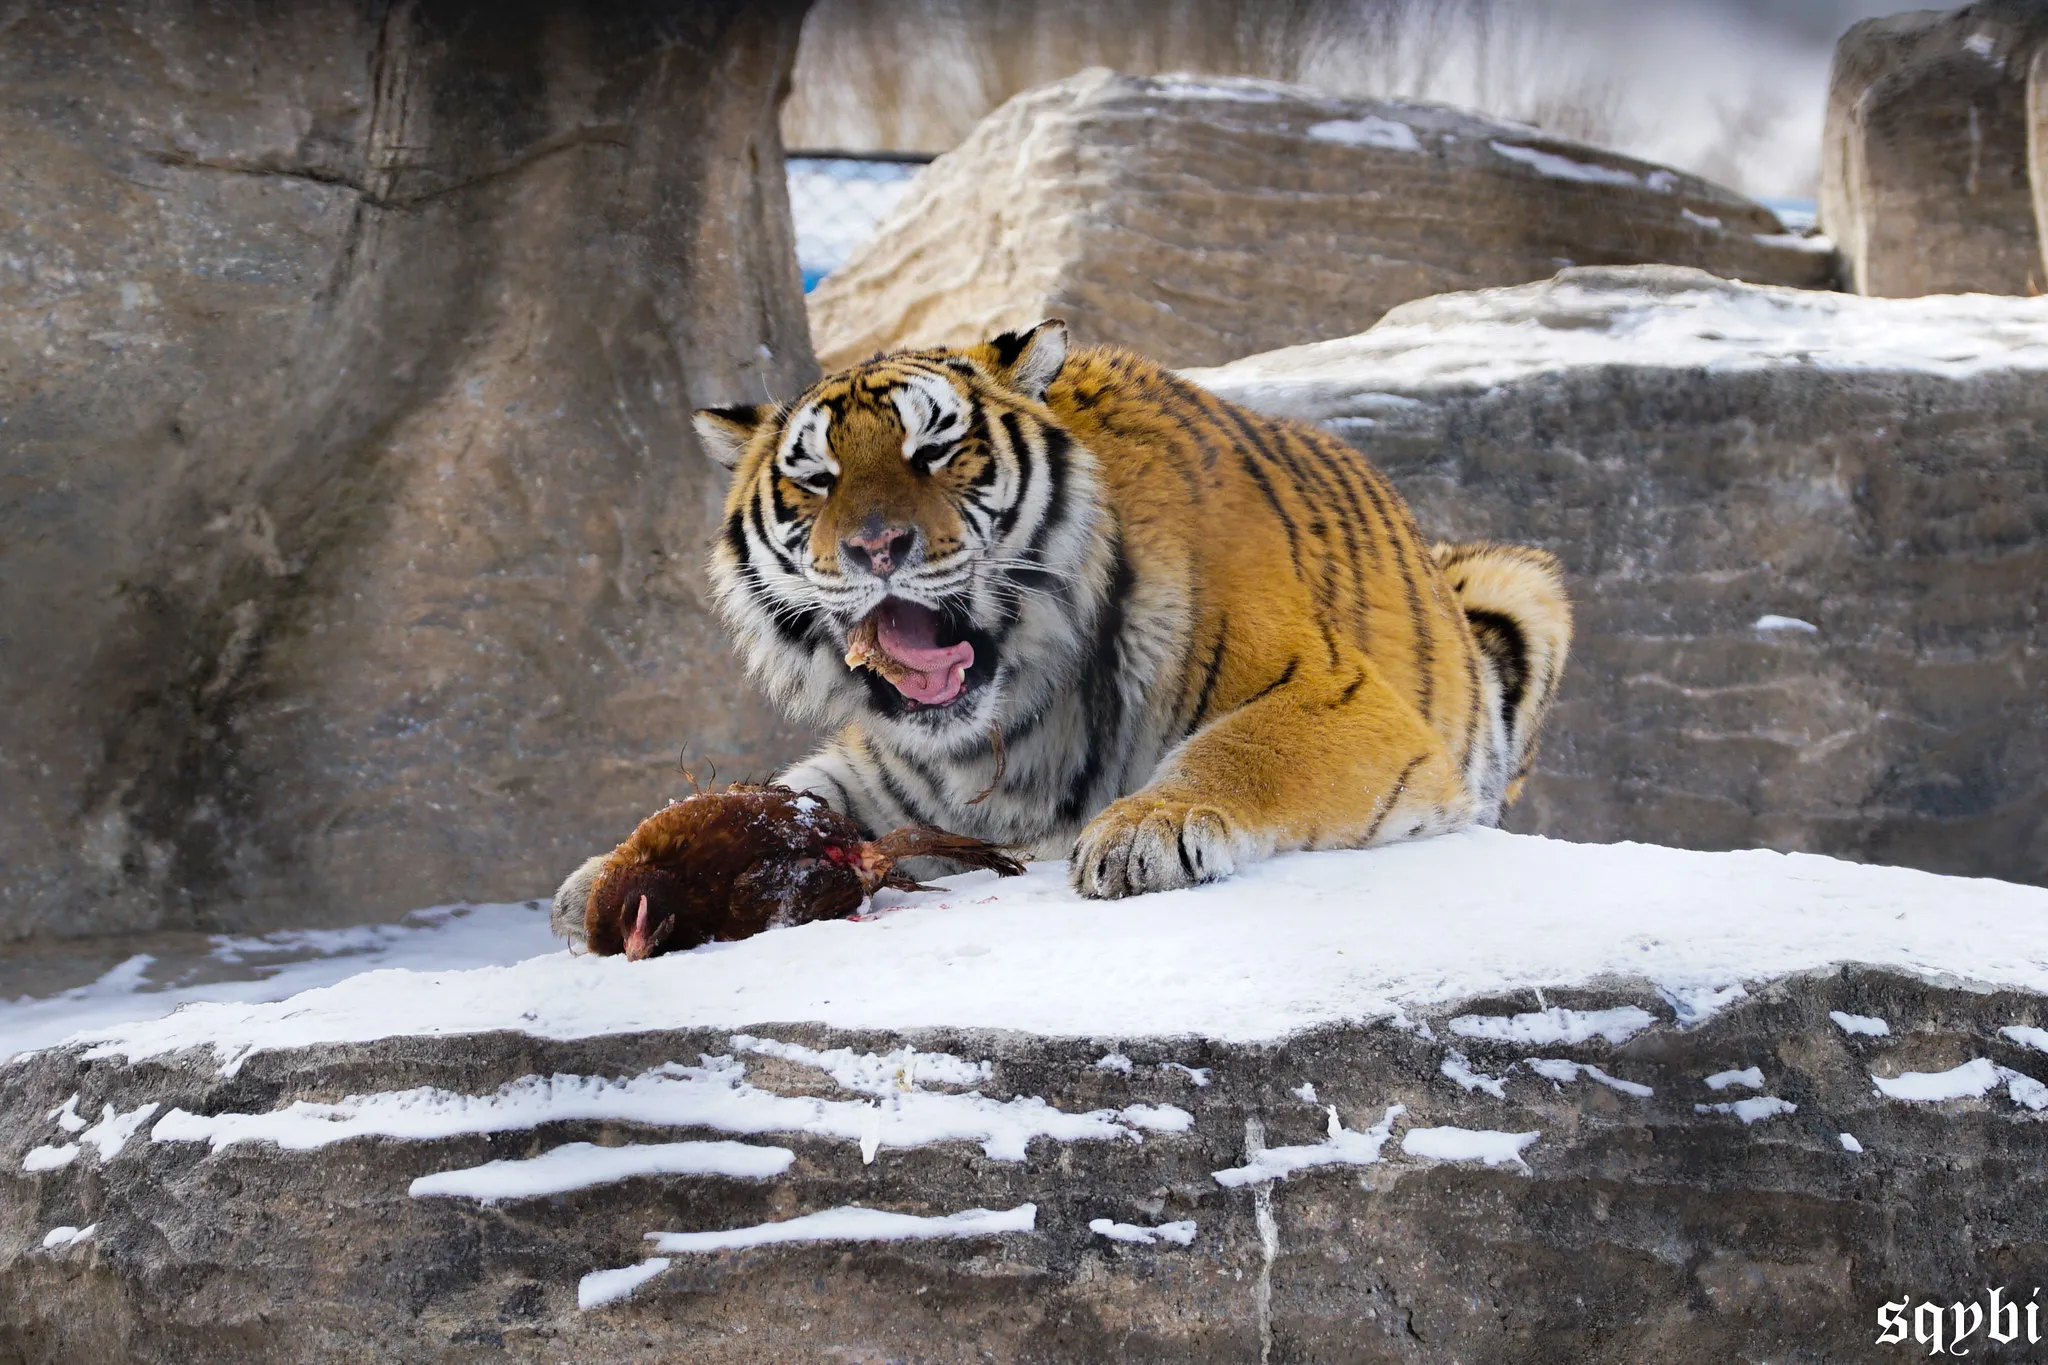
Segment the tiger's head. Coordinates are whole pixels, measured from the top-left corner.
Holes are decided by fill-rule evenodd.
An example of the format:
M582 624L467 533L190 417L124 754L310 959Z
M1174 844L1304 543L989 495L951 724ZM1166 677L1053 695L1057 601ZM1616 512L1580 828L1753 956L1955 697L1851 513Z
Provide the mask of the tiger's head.
M736 470L709 568L722 613L752 673L789 712L810 723L862 722L892 729L896 740L937 752L983 741L987 730L1045 703L1100 585L1094 459L1065 432L1042 400L1067 359L1066 325L1054 319L973 347L888 354L827 377L790 403L700 410L695 425L708 454ZM866 637L868 625L888 667L853 669L845 661L850 636Z

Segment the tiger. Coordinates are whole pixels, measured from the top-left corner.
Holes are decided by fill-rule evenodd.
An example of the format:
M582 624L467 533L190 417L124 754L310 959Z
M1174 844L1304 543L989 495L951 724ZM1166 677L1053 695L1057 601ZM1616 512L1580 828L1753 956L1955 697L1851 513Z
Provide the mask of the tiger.
M734 471L708 565L717 609L750 675L792 719L833 735L776 781L826 801L870 835L923 822L1066 863L1071 886L1084 897L1115 898L1210 883L1280 851L1370 847L1494 823L1525 781L1567 658L1572 618L1559 561L1538 548L1490 543L1427 545L1402 497L1361 452L1314 425L1251 412L1123 348L1072 347L1061 319L970 346L887 353L822 379L792 402L700 409L694 426L708 454ZM850 667L849 643L871 639L890 667Z

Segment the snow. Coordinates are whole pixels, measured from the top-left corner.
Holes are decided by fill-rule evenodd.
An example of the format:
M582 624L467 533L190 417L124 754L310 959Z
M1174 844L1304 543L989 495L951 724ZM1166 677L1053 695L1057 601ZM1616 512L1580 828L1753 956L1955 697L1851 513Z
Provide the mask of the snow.
M1017 879L969 873L867 922L818 922L641 962L553 952L512 965L442 970L379 969L275 1003L192 1004L162 1019L91 1029L81 1039L88 1057L152 1058L201 1047L229 1071L255 1052L412 1035L439 1036L505 1030L549 1038L802 1020L845 1029L984 1028L1099 1039L1198 1036L1230 1042L1271 1042L1317 1024L1409 1016L1465 999L1509 996L1535 987L1646 982L1643 1001L1712 1000L1730 987L1851 963L2039 991L2048 990L2048 889L1770 852L1704 853L1633 844L1581 845L1486 829L1375 850L1294 854L1255 865L1227 882L1119 901L1113 914L1069 891L1061 863L1038 863ZM1657 1023L1649 1008L1457 1017L1457 1036L1530 1048L1622 1040ZM917 1085L937 1080L936 1066L972 1086L978 1065L891 1054L859 1061L859 1084L881 1086L908 1067ZM896 1093L911 1110L938 1101L991 1104L916 1090ZM1090 1122L1102 1136L1127 1127L1110 1116ZM828 1064L853 1078L854 1053ZM828 1108L835 1132L852 1123Z
M69 1225L56 1226L44 1235L41 1245L44 1250L63 1249L93 1236L97 1230L97 1224L93 1223L82 1228Z
M738 1249L784 1243L842 1241L885 1241L977 1237L1035 1231L1036 1205L1027 1202L1011 1210L995 1211L977 1208L943 1216L919 1216L855 1206L838 1207L782 1221L723 1231L647 1233L658 1251L670 1254Z
M1220 1184L1231 1188L1283 1179L1298 1171L1332 1164L1365 1165L1377 1163L1396 1119L1406 1112L1404 1104L1389 1105L1380 1122L1364 1132L1344 1129L1335 1106L1328 1106L1328 1138L1321 1143L1267 1148L1251 1156L1245 1165L1214 1172L1212 1177Z
M2004 1026L2000 1031L2003 1036L2020 1045L2044 1052L2048 1052L2048 1029L2021 1025Z
M1830 1018L1845 1034L1878 1037L1890 1036L1890 1027L1887 1021L1881 1018L1851 1014L1841 1011L1830 1011Z
M1175 1062L1164 1062L1160 1064L1161 1071L1176 1071L1183 1074L1196 1088L1206 1088L1211 1082L1213 1073L1211 1068L1198 1068Z
M76 1133L87 1127L87 1120L77 1114L76 1107L80 1098L80 1094L74 1093L63 1105L49 1115L50 1119L67 1133Z
M1936 1102L1981 1097L2003 1084L2012 1102L2037 1112L2048 1108L2048 1085L2013 1069L1997 1065L1987 1058L1977 1058L1944 1072L1905 1072L1894 1078L1871 1075L1878 1092L1892 1099L1915 1102Z
M1765 1082L1760 1067L1752 1066L1744 1069L1730 1069L1704 1077L1704 1083L1709 1089L1719 1092L1733 1085L1739 1085L1754 1090L1761 1090Z
M1756 631L1764 633L1782 632L1818 634L1818 627L1801 619L1775 614L1765 614L1755 621L1753 627Z
M1723 220L1718 217L1696 213L1690 209L1680 208L1680 214L1683 219L1705 229L1717 230L1723 227Z
M1865 1149L1858 1139L1851 1134L1845 1132L1838 1135L1841 1146L1847 1152L1854 1154L1861 1154Z
M1474 1071L1471 1067L1468 1058L1462 1053L1452 1049L1446 1056L1439 1069L1441 1074L1455 1082L1468 1093L1477 1090L1482 1090L1496 1098L1505 1099L1504 1085L1501 1079Z
M970 1061L945 1053L920 1052L909 1046L883 1054L859 1053L848 1047L821 1051L801 1045L739 1033L728 1041L736 1052L768 1056L809 1066L826 1072L840 1087L884 1097L913 1090L922 1085L974 1086L988 1083L993 1075L992 1063Z
M1489 144L1494 152L1503 157L1528 166L1547 177L1596 184L1639 186L1646 183L1642 177L1625 168L1586 163L1534 148L1494 140ZM1667 174L1660 179L1653 175L1648 187L1661 192L1668 192L1675 180Z
M1312 1082L1305 1081L1291 1092L1304 1103L1313 1105L1318 1103L1318 1093Z
M1459 1036L1491 1042L1516 1043L1529 1045L1576 1044L1597 1036L1616 1046L1656 1022L1648 1012L1634 1005L1595 1011L1581 1011L1560 1007L1508 1017L1467 1015L1451 1019L1449 1029Z
M329 930L283 931L258 937L213 936L209 951L182 969L148 955L133 955L89 984L46 996L0 1001L0 1063L12 1055L53 1045L77 1031L156 1019L189 1002L273 1002L377 968L461 969L514 963L557 948L544 910L527 903L443 906L416 912L398 923ZM231 974L242 978L195 983L191 977Z
M137 1130L159 1107L157 1102L148 1102L127 1113L118 1112L112 1104L103 1104L103 1115L99 1122L79 1134L81 1143L89 1143L97 1148L102 1161L114 1159Z
M1809 252L1815 254L1830 254L1838 249L1833 239L1824 235L1789 233L1752 233L1752 238L1759 246Z
M653 1257L628 1267L591 1272L582 1277L578 1290L578 1309L587 1310L602 1306L629 1296L642 1284L666 1271L672 1262L667 1258Z
M1431 390L1484 389L1552 372L1609 366L1738 372L1785 367L1852 373L1920 372L1961 379L1988 372L2048 370L2048 297L1946 295L1892 299L1736 283L1672 266L1569 270L1548 282L1431 297L1398 306L1365 333L1257 354L1218 368L1184 370L1185 377L1261 411L1315 421L1370 418L1374 402Z
M59 1145L43 1145L31 1149L25 1154L22 1165L23 1172L33 1173L63 1168L75 1160L81 1149L77 1143Z
M1582 1075L1614 1090L1640 1098L1648 1098L1654 1094L1653 1087L1614 1077L1598 1066L1562 1059L1527 1059L1522 1065L1560 1085L1574 1081Z
M1406 123L1370 115L1354 119L1331 120L1311 125L1306 132L1311 139L1353 146L1361 146L1408 152L1420 152L1422 148L1412 128Z
M1132 1072L1133 1064L1130 1058L1122 1053L1111 1052L1098 1059L1094 1065L1096 1069L1116 1072L1127 1075Z
M767 1179L785 1172L795 1159L791 1149L720 1140L601 1147L585 1142L566 1143L530 1159L496 1160L481 1165L435 1173L415 1179L408 1188L412 1197L452 1197L472 1199L484 1204L558 1194L648 1175L715 1175L741 1179Z
M1699 1114L1719 1113L1735 1115L1746 1126L1767 1118L1796 1112L1798 1106L1794 1103L1775 1096L1758 1096L1737 1101L1708 1104L1694 1104L1694 1111Z
M1540 1138L1540 1132L1513 1133L1445 1126L1409 1130L1403 1135L1401 1149L1407 1155L1445 1161L1479 1161L1489 1166L1513 1164L1527 1171L1521 1152Z
M1090 1220L1089 1227L1091 1232L1114 1241L1137 1244L1150 1245L1163 1241L1185 1246L1193 1244L1198 1225L1193 1221L1176 1221L1150 1227L1116 1222L1106 1217Z
M860 1143L869 1160L879 1147L905 1149L948 1141L975 1141L994 1160L1022 1161L1032 1137L1060 1140L1142 1140L1138 1129L1169 1133L1185 1132L1193 1117L1177 1107L1134 1105L1120 1111L1064 1112L1031 1095L998 1102L975 1093L954 1094L914 1089L892 1092L879 1103L783 1095L748 1084L743 1064L730 1057L705 1057L698 1067L669 1062L626 1080L564 1074L522 1077L487 1095L471 1096L432 1087L350 1096L333 1103L298 1102L277 1111L202 1116L174 1108L152 1128L152 1141L206 1141L215 1152L236 1143L268 1141L290 1150L306 1150L364 1136L430 1141L462 1134L526 1130L563 1119L700 1127L738 1134L803 1133ZM848 1068L863 1080L882 1068L871 1053Z
M1678 1028L1685 1029L1697 1027L1734 1002L1747 996L1747 990L1740 982L1720 986L1692 986L1660 984L1657 988L1658 994L1673 1010Z

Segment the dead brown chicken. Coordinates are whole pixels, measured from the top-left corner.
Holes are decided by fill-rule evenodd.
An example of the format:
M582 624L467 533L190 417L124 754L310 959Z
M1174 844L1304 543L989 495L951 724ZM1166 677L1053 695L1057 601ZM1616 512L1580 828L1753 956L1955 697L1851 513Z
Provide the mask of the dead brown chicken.
M813 796L782 787L734 783L721 791L697 792L651 815L605 859L589 892L583 923L588 952L639 959L692 948L709 941L742 939L767 929L851 915L878 889L930 890L894 867L902 859L931 855L1010 876L1022 873L1022 864L995 845L928 826L906 827L867 842L851 821Z

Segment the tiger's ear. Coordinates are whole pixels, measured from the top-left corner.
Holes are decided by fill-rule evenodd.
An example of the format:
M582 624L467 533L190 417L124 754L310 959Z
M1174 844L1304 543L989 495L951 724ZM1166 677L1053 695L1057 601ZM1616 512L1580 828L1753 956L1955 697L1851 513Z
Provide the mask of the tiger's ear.
M769 415L770 407L764 404L698 409L693 416L693 425L706 455L714 461L728 468L734 467L747 445Z
M1024 332L1006 332L984 345L982 359L991 366L1000 381L1034 399L1041 398L1060 372L1068 351L1068 330L1064 320L1055 318L1043 321Z

